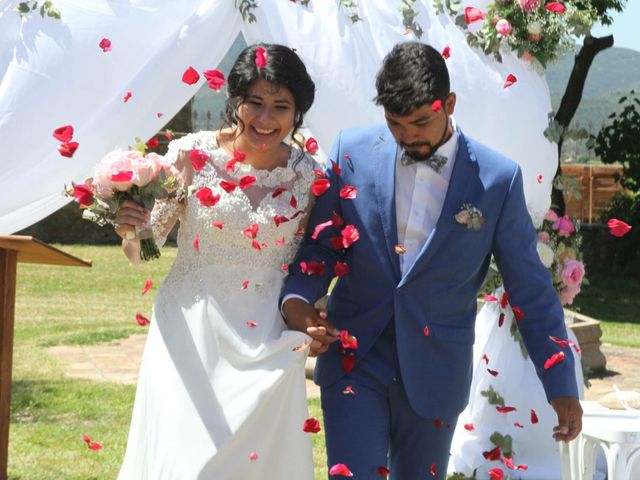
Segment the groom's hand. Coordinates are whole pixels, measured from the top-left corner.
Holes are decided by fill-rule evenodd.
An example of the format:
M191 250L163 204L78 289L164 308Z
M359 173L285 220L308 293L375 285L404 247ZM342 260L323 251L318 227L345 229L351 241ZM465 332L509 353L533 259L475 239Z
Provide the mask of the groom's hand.
M558 419L558 425L553 430L553 438L557 441L563 441L568 442L576 438L582 428L582 409L579 400L574 397L560 397L551 400L551 404L557 415Z
M301 299L295 298L291 298L284 303L282 309L288 325L291 329L300 331L305 333L312 337L312 342L310 346L310 356L315 356L328 350L329 346L334 342L339 339L339 331L331 324L327 318L326 310L322 309L318 309Z

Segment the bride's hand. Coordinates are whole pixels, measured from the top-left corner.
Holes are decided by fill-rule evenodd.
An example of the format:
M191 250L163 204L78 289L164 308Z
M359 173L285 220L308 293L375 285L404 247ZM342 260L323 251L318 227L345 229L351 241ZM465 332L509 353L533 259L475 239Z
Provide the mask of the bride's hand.
M334 342L339 339L339 332L329 321L325 310L316 308L305 301L298 298L291 298L284 303L282 309L286 319L289 328L303 332L307 334L312 338L312 342L310 346L310 356L316 356L327 351L330 345Z
M130 200L124 200L118 210L114 223L114 228L117 235L126 240L131 241L136 238L136 228L140 229L147 228L150 216L150 212L146 209L138 204Z

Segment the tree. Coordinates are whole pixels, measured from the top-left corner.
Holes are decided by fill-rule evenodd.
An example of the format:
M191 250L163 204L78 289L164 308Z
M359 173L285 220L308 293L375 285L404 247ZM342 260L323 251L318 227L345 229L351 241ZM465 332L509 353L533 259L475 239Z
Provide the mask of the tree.
M575 56L574 65L559 107L554 117L554 121L559 128L558 151L559 159L565 134L580 104L587 76L592 63L597 54L614 45L613 35L602 37L593 37L589 31L584 37L579 51ZM612 24L611 12L622 12L627 0L582 0L573 2L576 8L580 10L593 9L597 21L606 26ZM561 174L561 166L559 161L553 184L552 197L552 206L562 216L565 212L565 206L564 197L558 181Z

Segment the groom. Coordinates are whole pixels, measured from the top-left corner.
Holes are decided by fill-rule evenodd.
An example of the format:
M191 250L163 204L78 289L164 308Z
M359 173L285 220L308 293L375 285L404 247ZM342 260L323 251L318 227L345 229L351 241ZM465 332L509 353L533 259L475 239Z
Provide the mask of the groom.
M572 440L581 430L581 409L578 401L572 354L551 341L549 337L567 338L563 313L549 273L537 257L535 231L525 204L521 171L514 162L463 134L452 118L457 98L450 90L448 70L440 53L425 44L410 42L397 45L386 57L376 79L377 103L383 106L387 125L341 131L329 156L335 163L326 169L330 188L318 198L309 222L308 235L295 260L282 293L282 310L290 327L310 334L319 355L314 378L321 388L329 466L344 463L358 479L378 479L389 469L394 480L444 479L456 419L467 403L471 378L476 298L493 254L502 275L512 309L518 307L524 316L517 323L558 421L553 434L556 440ZM326 314L315 309L313 303L325 294L335 270L342 274L330 295ZM545 361L561 351L565 359L545 369ZM340 191L347 186L354 187L355 198ZM313 266L324 263L324 273ZM331 226L315 227L331 220ZM516 408L529 412L527 404Z

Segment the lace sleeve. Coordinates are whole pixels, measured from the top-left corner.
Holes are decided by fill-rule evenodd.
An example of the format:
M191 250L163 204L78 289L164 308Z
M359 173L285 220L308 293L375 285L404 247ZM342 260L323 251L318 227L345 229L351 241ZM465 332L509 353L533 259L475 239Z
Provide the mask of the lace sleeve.
M154 240L159 247L162 247L166 241L167 237L178 220L182 216L186 203L184 194L168 199L161 199L157 200L151 213L150 222ZM193 147L193 135L191 134L176 140L172 141L169 145L167 153L164 157L164 162L177 170L181 183L181 187L185 192L191 184L193 175L193 169L187 154Z

